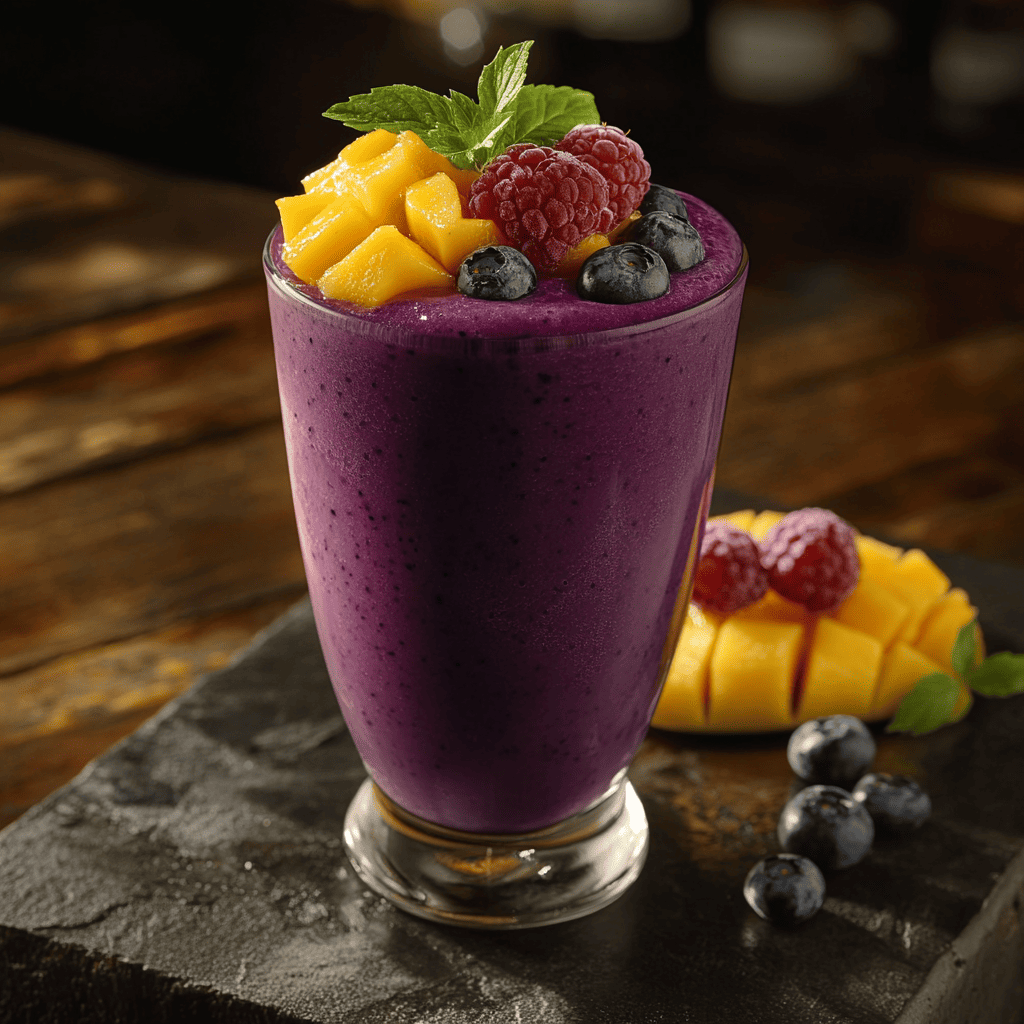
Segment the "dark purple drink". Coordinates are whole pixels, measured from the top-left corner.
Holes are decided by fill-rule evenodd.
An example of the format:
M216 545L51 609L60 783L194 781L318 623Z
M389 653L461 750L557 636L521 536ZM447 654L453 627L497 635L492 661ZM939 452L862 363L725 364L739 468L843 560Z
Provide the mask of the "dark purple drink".
M476 833L520 833L552 825L595 803L633 756L650 722L689 592L688 568L703 529L726 400L746 268L742 245L730 225L699 200L686 196L691 218L703 237L708 258L692 270L674 275L668 296L620 307L581 301L566 281L544 280L535 294L517 302L488 302L459 296L395 302L367 310L327 300L294 279L280 261L278 236L268 246L269 293L292 487L312 604L331 679L356 745L379 788L403 809L440 826Z

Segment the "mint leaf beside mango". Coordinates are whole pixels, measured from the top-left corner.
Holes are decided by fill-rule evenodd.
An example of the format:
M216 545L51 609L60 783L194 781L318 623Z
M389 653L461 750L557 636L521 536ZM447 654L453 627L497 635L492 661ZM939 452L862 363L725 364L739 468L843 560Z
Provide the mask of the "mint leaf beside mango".
M484 67L478 80L478 101L452 90L447 98L416 86L400 85L377 87L330 107L323 115L361 131L383 129L393 132L414 131L431 150L444 155L459 169L480 168L511 145L522 142L550 146L578 125L601 123L592 93L568 87L525 85L527 62L532 39L499 49L493 61Z
M1024 693L1024 655L1005 652L994 654L977 663L976 621L972 619L959 630L953 644L951 661L955 672L978 694L988 697L1006 697ZM960 681L947 673L932 673L921 678L910 693L902 700L894 716L886 728L886 732L909 732L915 735L922 735L957 720L954 709L960 690Z

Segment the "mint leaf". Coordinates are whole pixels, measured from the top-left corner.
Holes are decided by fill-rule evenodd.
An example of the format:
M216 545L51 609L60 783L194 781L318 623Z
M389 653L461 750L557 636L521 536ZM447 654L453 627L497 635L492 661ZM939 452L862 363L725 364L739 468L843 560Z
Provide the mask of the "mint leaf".
M536 145L545 145L558 140L579 124L600 124L600 118L593 95L586 91L565 87L538 85L534 86L524 86L519 95L513 132L518 142L530 142Z
M981 665L968 673L968 681L971 687L980 694L990 697L1005 697L1024 693L1024 655L1003 652L987 657Z
M488 118L503 112L512 105L525 82L529 52L534 42L529 40L504 48L500 48L492 62L483 68L478 83L478 95L480 108Z
M381 128L394 132L411 130L422 137L440 123L448 124L452 123L451 100L415 86L396 85L372 88L370 93L350 97L348 101L332 105L323 116L338 120L357 130L368 131Z
M886 728L886 732L908 732L918 736L932 731L953 721L953 710L961 685L946 673L932 673L921 678L910 693L903 698L893 718Z
M976 629L975 620L973 619L959 630L953 644L951 655L951 663L955 672L967 678L974 671L977 654L976 645Z
M483 68L478 83L479 102L453 90L446 98L415 86L401 85L377 87L330 107L324 114L362 132L381 128L393 132L414 131L430 149L445 156L459 168L480 167L515 143L528 142L537 145L552 145L578 124L598 124L600 119L592 93L567 87L524 85L529 52L534 42L528 40L499 50L492 62Z

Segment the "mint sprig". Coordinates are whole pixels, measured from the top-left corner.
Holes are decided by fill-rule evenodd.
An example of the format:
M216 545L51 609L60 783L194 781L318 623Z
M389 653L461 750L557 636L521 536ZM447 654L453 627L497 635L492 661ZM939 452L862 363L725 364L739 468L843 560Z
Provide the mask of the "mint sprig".
M511 145L522 142L550 146L577 125L601 123L592 93L568 87L524 84L532 39L499 49L493 61L482 69L477 88L478 101L453 90L445 97L415 86L401 85L377 87L330 107L323 115L361 131L383 129L394 132L413 130L430 149L447 157L457 168L480 168Z
M954 671L978 694L989 697L1005 697L1024 693L1024 655L1002 652L989 656L977 666L976 622L972 619L959 630L952 647L951 660ZM960 681L945 673L932 673L921 678L901 702L895 715L886 728L886 732L908 732L919 736L954 721L953 711L960 689Z

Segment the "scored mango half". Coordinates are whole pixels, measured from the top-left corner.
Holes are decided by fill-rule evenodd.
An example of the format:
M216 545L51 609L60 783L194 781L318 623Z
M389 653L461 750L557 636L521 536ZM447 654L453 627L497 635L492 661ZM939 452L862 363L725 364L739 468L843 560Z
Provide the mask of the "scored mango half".
M710 733L749 733L791 729L806 720L833 714L850 714L869 722L887 720L921 677L937 671L955 675L951 661L953 643L961 627L975 620L979 663L984 652L975 609L963 589L950 587L950 581L923 551L901 549L860 534L855 540L862 568L856 588L834 612L817 615L769 590L760 600L726 617L691 603L652 723L667 730ZM782 512L743 510L722 517L760 541L783 516ZM971 703L969 686L962 680L955 715L965 715Z
M445 157L429 149L413 131L394 133L380 129L364 134L342 150L336 159L302 179L305 193L277 200L284 240L282 256L289 268L305 283L319 286L325 296L373 307L407 292L427 290L454 291L454 275L465 256L483 245L504 243L494 221L463 216L468 194L477 172L458 169Z

